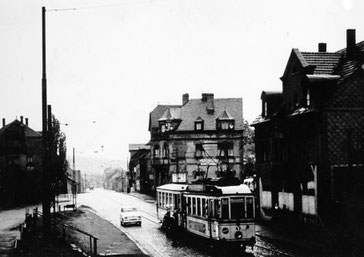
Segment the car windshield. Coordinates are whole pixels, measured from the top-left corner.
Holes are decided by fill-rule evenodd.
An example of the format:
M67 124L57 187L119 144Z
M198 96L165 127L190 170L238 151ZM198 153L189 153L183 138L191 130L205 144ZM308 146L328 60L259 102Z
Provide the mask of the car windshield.
M137 210L137 208L133 207L125 207L127 208L122 208L122 212L136 212Z

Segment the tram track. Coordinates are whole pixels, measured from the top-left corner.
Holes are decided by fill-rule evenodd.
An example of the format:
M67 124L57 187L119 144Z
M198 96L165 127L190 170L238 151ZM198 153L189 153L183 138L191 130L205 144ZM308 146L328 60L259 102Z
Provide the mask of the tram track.
M284 256L291 257L296 256L289 252L282 251L278 249L273 245L263 236L263 237L257 234L256 233L256 237L259 237L258 241L255 245L254 249L251 250L247 249L246 253L251 254L256 257L265 256ZM126 234L140 247L145 251L143 252L149 252L151 256L160 257L166 256L166 254L162 252L153 244L149 244L145 245L143 238L138 236L132 235L128 230L118 226L118 224L113 224L116 226L122 231ZM160 225L160 223L157 219L155 215L152 215L153 211L144 210L139 207L139 211L142 217L149 222L156 225ZM123 205L123 202L118 195L111 195L106 193L102 193L105 197L109 199L119 205ZM108 217L103 217L106 219Z
M273 257L274 256L283 256L294 257L295 255L290 254L280 251L273 249L270 247L264 246L259 244L255 244L255 247L263 249L270 253L274 253ZM255 250L253 251L255 254L259 254L259 256L264 256L266 255L261 255L257 252Z

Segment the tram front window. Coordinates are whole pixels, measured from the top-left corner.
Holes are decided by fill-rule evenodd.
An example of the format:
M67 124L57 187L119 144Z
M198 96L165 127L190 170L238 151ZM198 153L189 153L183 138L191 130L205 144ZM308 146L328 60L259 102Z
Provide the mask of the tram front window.
M254 202L252 197L246 199L247 213L247 218L254 218Z
M245 218L245 203L244 198L232 198L230 199L231 205L231 218L234 219L240 219Z
M228 204L229 202L227 198L223 198L222 200L221 198L221 212L222 210L221 217L223 219L229 219L229 204Z

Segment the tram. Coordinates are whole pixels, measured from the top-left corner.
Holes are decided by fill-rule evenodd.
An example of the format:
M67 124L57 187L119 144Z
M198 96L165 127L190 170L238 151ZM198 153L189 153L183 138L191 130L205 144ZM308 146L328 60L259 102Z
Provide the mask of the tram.
M253 247L255 243L255 209L254 196L247 185L243 184L237 179L228 179L220 178L218 179L210 179L201 183L183 184L165 184L157 188L157 214L158 218L162 223L165 214L169 211L177 216L177 223L179 228L186 232L191 233L201 238L209 239L211 241L222 243L234 244L242 247L249 246Z

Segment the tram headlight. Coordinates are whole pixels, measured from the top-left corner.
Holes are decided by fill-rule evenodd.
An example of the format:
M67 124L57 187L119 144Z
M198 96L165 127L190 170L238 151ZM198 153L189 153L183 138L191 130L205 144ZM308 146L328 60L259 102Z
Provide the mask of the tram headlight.
M237 239L241 239L243 235L241 231L237 231L235 234L235 238Z

